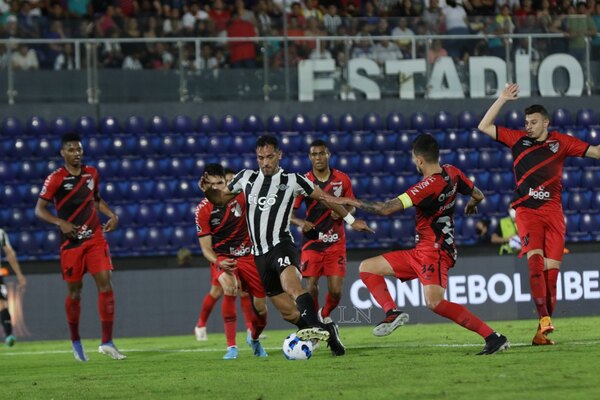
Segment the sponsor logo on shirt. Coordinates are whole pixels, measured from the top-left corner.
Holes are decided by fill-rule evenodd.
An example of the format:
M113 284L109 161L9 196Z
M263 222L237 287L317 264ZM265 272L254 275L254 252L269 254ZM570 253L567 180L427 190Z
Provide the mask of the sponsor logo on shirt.
M250 194L248 197L248 203L253 205L258 206L259 210L263 211L267 210L275 204L277 200L277 194L271 194L264 196L259 197L254 194Z
M88 229L88 226L84 224L81 227L77 233L77 239L81 240L90 238L93 234L93 231L90 229Z
M216 226L220 224L221 220L220 218L214 218L210 220L210 223L212 226Z
M537 190L535 190L532 188L529 189L529 196L537 200L549 200L550 198L550 192L546 191L544 186L539 186Z
M67 191L69 191L73 189L74 185L75 184L69 183L67 183L63 185L63 188Z
M236 248L232 247L229 248L229 252L231 256L239 257L244 256L251 253L251 247L246 247L245 244L241 244L240 246Z
M319 231L318 240L323 242L326 243L334 243L339 241L339 235L336 233L332 233L331 230L330 231L326 233L320 232Z
M532 145L532 141L528 140L529 139L524 139L522 143L524 145L522 146L530 147Z

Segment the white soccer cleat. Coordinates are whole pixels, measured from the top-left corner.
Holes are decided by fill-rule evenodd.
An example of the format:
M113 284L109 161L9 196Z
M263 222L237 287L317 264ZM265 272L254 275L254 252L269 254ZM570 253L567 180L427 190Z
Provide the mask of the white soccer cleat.
M322 315L323 307L320 307L318 311L318 318L321 323L328 324L333 323L333 321L330 316L323 317Z
M123 354L119 352L119 351L114 344L113 345L112 341L105 343L104 343L99 346L99 353L107 355L116 360L121 360L126 358L127 357Z
M409 321L409 314L405 313L400 310L390 310L387 315L385 319L376 326L373 330L373 335L380 337L389 335L396 329Z
M200 327L196 326L194 329L195 336L197 341L207 341L207 334L206 327Z

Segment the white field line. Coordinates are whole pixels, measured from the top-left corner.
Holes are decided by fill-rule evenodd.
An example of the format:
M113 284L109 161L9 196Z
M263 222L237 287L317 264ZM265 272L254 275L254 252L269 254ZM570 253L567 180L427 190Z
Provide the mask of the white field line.
M395 343L397 344L382 344L368 345L348 346L347 349L391 348L454 348L481 347L483 343L443 344L435 344L423 345ZM160 349L152 348L146 349L134 348L128 349L126 348L120 349L124 354L140 352L153 353L194 353L217 352L222 352L226 350L224 346L216 348L201 348L179 349ZM46 355L53 354L70 354L73 350L53 350L51 351L36 351L8 352L0 351L0 356ZM587 341L579 342L561 342L561 346L587 346L600 344L600 341ZM511 347L522 347L531 346L530 343L511 343ZM250 351L250 348L244 344L239 346L240 351ZM280 351L281 347L265 347L266 350L273 351Z

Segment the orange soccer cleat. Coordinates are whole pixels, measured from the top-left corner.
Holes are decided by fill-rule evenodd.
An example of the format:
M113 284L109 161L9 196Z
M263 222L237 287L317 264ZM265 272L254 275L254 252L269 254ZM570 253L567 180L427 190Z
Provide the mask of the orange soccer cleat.
M538 330L533 338L532 343L533 346L554 345L555 343L554 341L550 339L545 335L538 329Z
M539 330L542 334L546 335L550 333L554 332L554 327L552 323L551 317L547 316L540 318L539 326Z

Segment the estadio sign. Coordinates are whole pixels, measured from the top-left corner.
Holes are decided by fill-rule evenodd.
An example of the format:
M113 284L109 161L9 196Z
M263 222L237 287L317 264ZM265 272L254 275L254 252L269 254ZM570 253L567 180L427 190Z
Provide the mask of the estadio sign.
M451 57L441 57L432 65L430 77L427 83L429 99L459 99L467 97L474 98L497 97L507 81L507 63L499 57L484 56L486 57L470 57L468 67L468 93L464 92L455 63ZM390 60L386 61L383 69L373 60L365 58L358 58L348 61L348 85L355 91L362 92L368 101L381 99L381 89L374 79L386 76L398 76L399 86L398 98L403 99L415 99L415 75L427 73L426 59ZM537 72L537 87L541 97L580 96L584 88L584 76L582 66L572 55L560 53L548 56L540 62ZM315 92L334 90L334 73L336 68L334 59L326 60L304 60L299 64L298 73L299 101L314 101ZM520 97L531 97L531 64L530 55L518 54L515 58L514 69L516 80L520 87ZM569 84L567 91L559 92L554 86L553 74L561 69L567 72ZM495 93L485 92L491 86L497 88ZM342 95L343 100L349 99Z

